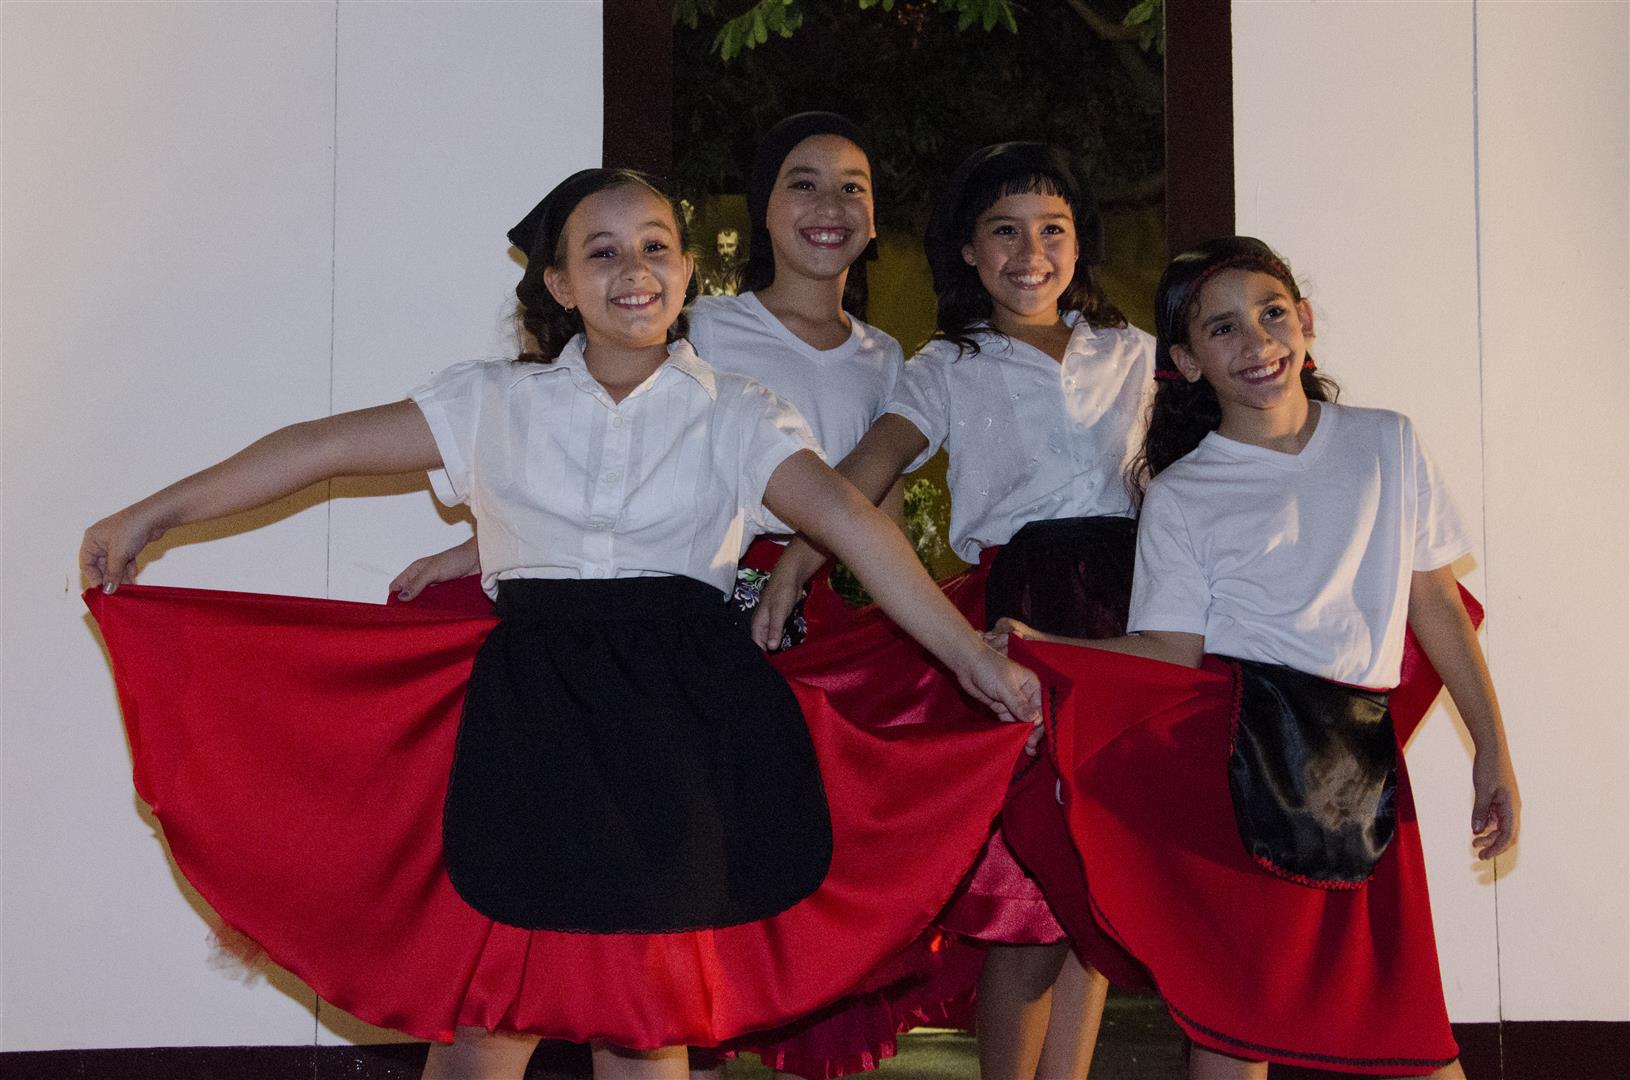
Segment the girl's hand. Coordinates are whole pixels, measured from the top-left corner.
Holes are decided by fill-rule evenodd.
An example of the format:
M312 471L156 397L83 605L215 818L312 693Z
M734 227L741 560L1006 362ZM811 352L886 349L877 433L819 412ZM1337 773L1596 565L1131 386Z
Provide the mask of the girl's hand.
M1502 745L1489 751L1477 750L1473 761L1474 805L1471 823L1476 853L1480 859L1491 859L1507 851L1516 840L1519 830L1520 798L1509 754Z
M411 563L392 580L388 589L403 601L414 600L427 586L472 575L480 571L477 539L473 536L464 543L433 555L420 558Z
M970 664L958 673L959 683L966 692L993 710L1000 721L1035 724L1036 728L1025 749L1033 756L1040 739L1042 714L1040 681L1034 673L989 648L984 648L974 655Z
M753 609L750 634L753 640L765 652L776 650L782 641L785 627L803 593L802 585L797 574L783 570L778 566L763 584L757 606Z
M144 547L164 536L167 528L142 502L97 521L87 529L83 537L79 555L80 568L90 587L99 587L106 593L113 593L118 586L132 580L135 573L135 561Z

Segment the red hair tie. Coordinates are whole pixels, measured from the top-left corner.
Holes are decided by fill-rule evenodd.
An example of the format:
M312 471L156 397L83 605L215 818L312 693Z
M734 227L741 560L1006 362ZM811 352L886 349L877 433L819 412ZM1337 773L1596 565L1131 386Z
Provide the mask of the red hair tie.
M1166 369L1164 368L1157 368L1154 373L1154 379L1157 381L1180 381L1185 378L1180 371L1175 368Z

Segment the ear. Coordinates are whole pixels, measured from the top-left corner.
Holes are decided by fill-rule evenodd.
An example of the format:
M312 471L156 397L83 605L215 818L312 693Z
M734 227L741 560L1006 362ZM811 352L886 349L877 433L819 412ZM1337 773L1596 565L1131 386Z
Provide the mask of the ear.
M1174 363L1187 381L1193 383L1199 380L1202 376L1200 365L1189 348L1184 345L1175 344L1170 347L1170 353Z
M961 253L964 261L968 266L973 267L977 265L973 246L971 243L963 246Z
M1312 309L1308 300L1304 298L1296 302L1296 306L1301 330L1304 337L1312 340L1315 336L1314 318Z
M575 307L575 300L566 275L553 266L545 268L543 274L545 286L553 297L565 310L570 311Z

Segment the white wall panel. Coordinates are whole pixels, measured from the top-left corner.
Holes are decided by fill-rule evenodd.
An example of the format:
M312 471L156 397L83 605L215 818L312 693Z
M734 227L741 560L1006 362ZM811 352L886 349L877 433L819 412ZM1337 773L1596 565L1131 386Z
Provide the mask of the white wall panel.
M1502 860L1499 935L1504 1015L1515 1020L1628 1020L1630 1013L1630 694L1627 683L1630 564L1626 411L1630 398L1630 216L1626 178L1630 152L1630 6L1598 3L1482 4L1477 13L1484 399L1486 405L1489 653L1496 666L1527 808L1521 851L1509 866Z
M1393 408L1415 418L1479 547L1473 562L1461 567L1468 588L1485 595L1482 573L1482 440L1478 382L1472 10L1468 4L1407 4L1236 2L1233 7L1237 228L1266 240L1289 259L1315 308L1318 363L1341 384L1347 403ZM1494 1021L1499 1007L1495 949L1495 889L1487 869L1475 867L1469 845L1470 751L1457 718L1441 704L1425 722L1408 751L1427 860L1446 996L1455 1021Z
M515 353L509 318L521 266L510 258L506 233L561 177L599 163L601 147L600 3L535 2L515 4L342 5L340 13L334 408L349 409L399 398L434 371L458 360ZM470 534L467 523L447 524L423 481L407 494L389 498L344 498L333 503L331 596L379 602L391 577L411 559L460 541ZM345 493L388 490L388 484L347 483Z
M104 658L78 599L77 536L91 520L238 447L265 430L327 408L333 8L319 5L13 4L4 5L4 441L0 448L4 513L4 846L0 1048L310 1040L309 997L244 984L211 967L206 925L176 882L132 795L126 750ZM171 547L143 573L146 582L320 593L326 541L326 511L292 512L298 499L265 528L245 533L241 521L182 537L241 532L224 540Z
M599 157L599 3L466 4L0 4L4 313L0 379L0 543L4 564L0 875L0 1051L101 1046L310 1043L316 1036L310 991L278 970L250 980L212 955L204 911L172 869L130 785L128 757L105 661L79 602L74 550L89 521L287 422L396 397L432 370L458 358L507 353L506 299L517 275L502 234L558 177ZM428 494L321 504L321 489L268 512L184 534L143 570L143 582L376 599L398 563L447 541ZM345 1038L372 1034L344 1017L331 1024Z

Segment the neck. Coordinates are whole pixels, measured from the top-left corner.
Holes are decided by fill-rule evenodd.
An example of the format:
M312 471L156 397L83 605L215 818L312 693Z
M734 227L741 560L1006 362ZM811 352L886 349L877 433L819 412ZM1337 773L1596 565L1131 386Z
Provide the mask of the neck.
M1233 440L1289 454L1299 453L1307 444L1318 424L1319 411L1316 403L1310 402L1298 387L1297 392L1272 409L1233 408L1225 407L1218 433Z
M811 279L780 272L771 284L754 293L766 309L802 340L815 348L832 348L846 340L850 332L850 320L842 305L847 272L830 279Z
M586 341L584 349L585 367L607 392L615 402L620 402L652 375L667 358L667 343L647 345L629 345L591 340Z
M1043 316L1028 320L999 308L992 316L991 323L994 329L1008 337L1021 341L1045 353L1061 364L1072 332L1070 328L1055 311L1050 318Z

